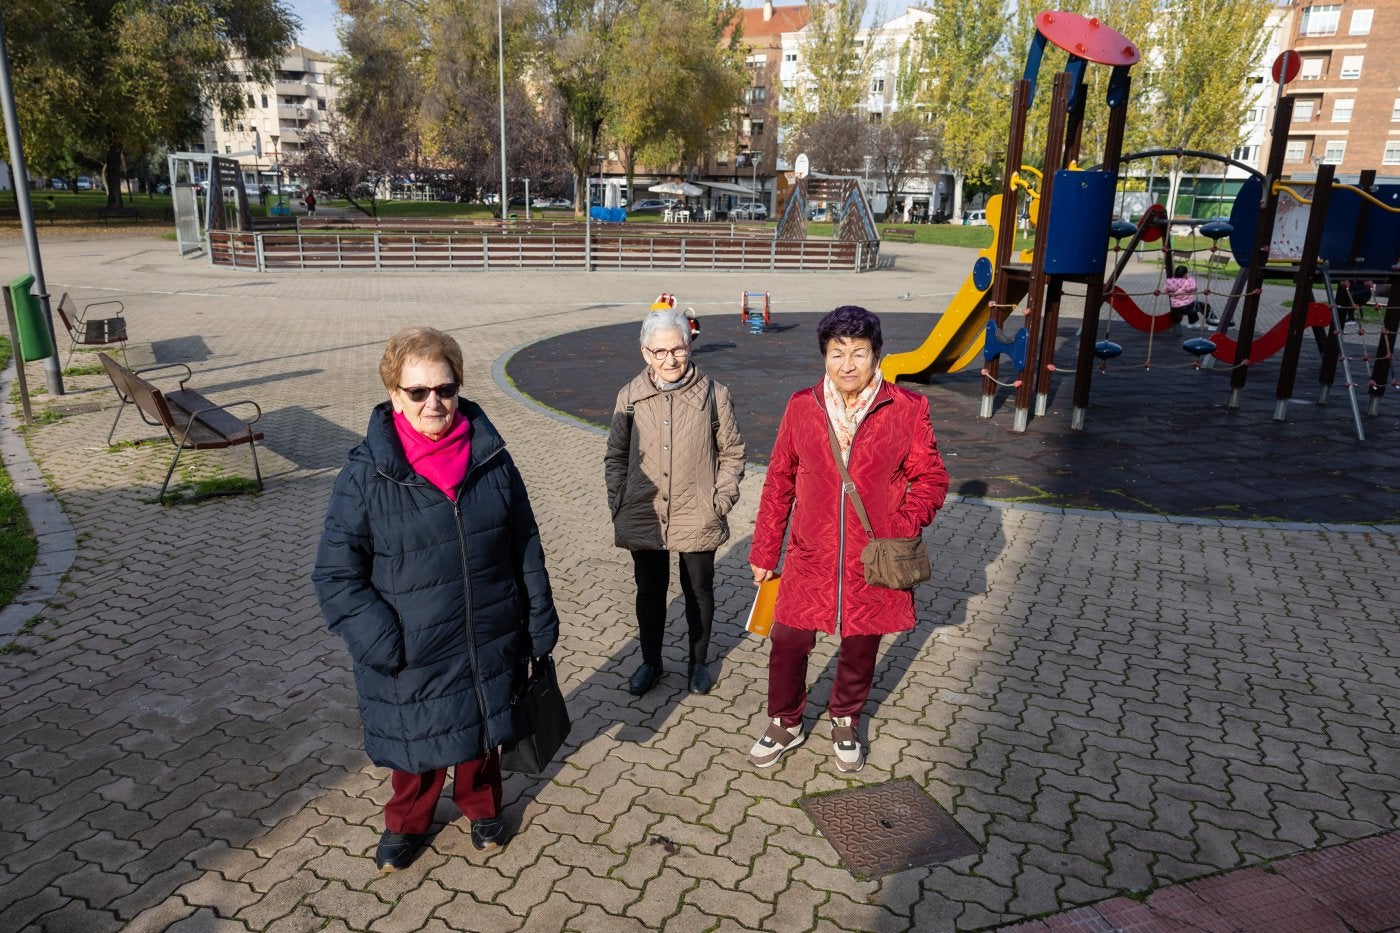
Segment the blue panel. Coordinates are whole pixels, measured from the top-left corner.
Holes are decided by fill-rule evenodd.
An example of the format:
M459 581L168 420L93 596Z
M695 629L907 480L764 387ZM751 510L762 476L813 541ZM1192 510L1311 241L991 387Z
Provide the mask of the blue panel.
M974 264L973 275L974 286L980 291L985 291L991 286L993 279L993 267L991 261L985 257L979 257Z
M1369 269L1389 269L1400 256L1400 215L1382 209L1351 188L1337 188L1332 191L1324 227L1319 256L1335 269L1353 267ZM1386 185L1376 187L1371 194L1388 205L1400 207L1400 186ZM1356 256L1351 256L1356 227L1364 210L1366 229Z
M1242 183L1238 191L1231 210L1230 221L1232 228L1229 239L1229 246L1235 260L1242 268L1248 266L1251 259L1259 217L1260 205L1263 194L1263 183L1261 179L1251 176Z
M1099 275L1104 271L1115 198L1115 173L1061 170L1056 172L1046 232L1045 272L1057 275Z

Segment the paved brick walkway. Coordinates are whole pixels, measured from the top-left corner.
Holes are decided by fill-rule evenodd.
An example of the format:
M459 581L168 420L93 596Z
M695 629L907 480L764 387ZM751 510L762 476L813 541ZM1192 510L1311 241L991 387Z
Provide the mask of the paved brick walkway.
M761 720L766 648L743 634L746 540L762 476L745 479L733 546L720 554L714 693L696 698L683 691L680 625L673 626L663 686L640 700L623 689L636 660L629 563L611 544L601 480L602 436L522 401L492 375L511 349L565 332L636 320L658 291L673 290L702 313L730 314L740 288L772 289L779 314L853 302L883 310L941 307L964 273L964 252L906 247L895 270L865 275L422 273L261 275L214 269L153 237L45 241L51 291L126 300L134 363L188 359L198 388L222 402L252 396L265 410L264 495L161 508L151 503L169 456L159 445L105 447L114 398L99 376L76 376L64 405L102 405L33 430L28 443L76 528L77 560L43 618L0 661L0 930L976 930L1079 909L1076 928L1128 927L1124 896L1153 892L1147 907L1262 877L1299 886L1330 871L1328 909L1360 930L1400 925L1400 910L1384 889L1352 914L1339 906L1392 864L1400 809L1400 642L1393 596L1397 537L1390 532L1125 521L1114 515L950 504L928 535L939 578L917 592L922 628L887 645L872 699L869 766L854 777L835 772L824 727L770 772L752 772L742 756ZM307 579L331 481L381 393L374 369L385 335L410 322L453 331L468 354L468 390L501 426L532 491L564 620L558 663L577 721L567 754L544 780L507 779L507 817L518 835L502 853L477 855L446 800L433 848L410 871L381 877L368 858L379 832L386 774L364 761L348 663L339 641L325 632ZM974 837L980 855L866 881L854 881L796 803L801 795L912 777ZM1260 913L1191 920L1200 929L1285 929L1268 918L1278 888L1259 896ZM246 449L189 458L189 476L245 473ZM816 701L829 686L831 645L821 645ZM20 244L3 242L8 269L24 268ZM598 377L620 385L632 368Z

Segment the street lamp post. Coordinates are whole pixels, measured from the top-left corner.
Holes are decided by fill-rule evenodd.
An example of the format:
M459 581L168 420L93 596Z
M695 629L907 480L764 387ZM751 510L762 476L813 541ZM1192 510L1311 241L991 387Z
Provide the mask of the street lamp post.
M761 153L757 153L750 151L750 159L752 167L752 178L751 187L755 195L753 196L756 203L765 200L759 196L756 178L757 168Z
M279 136L272 133L269 137L274 150L276 182L277 210L278 215L288 214L283 200L282 187L282 166L280 160Z
M504 222L507 216L508 197L504 86L503 4L503 0L498 0L498 61L499 83L499 105L501 174L500 218Z

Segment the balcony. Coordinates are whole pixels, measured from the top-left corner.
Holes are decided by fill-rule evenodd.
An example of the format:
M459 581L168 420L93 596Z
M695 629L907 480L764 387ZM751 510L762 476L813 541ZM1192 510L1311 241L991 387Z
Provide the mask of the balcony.
M310 86L304 81L286 81L278 80L275 85L275 91L278 96L307 97L310 93Z
M308 111L306 107L297 106L279 105L277 108L277 113L279 120L295 120L299 121L307 119Z

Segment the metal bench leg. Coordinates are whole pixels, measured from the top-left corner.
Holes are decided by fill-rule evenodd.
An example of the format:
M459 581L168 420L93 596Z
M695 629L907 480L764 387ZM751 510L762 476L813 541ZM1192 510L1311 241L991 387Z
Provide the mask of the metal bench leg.
M263 481L261 475L256 452L256 442L250 439L250 446L257 484L258 491L262 491L263 487Z
M180 456L183 451L183 447L177 447L175 455L168 470L160 491L157 499L163 504L167 488Z
M121 402L116 413L107 441L107 445L111 448L114 434L121 415L128 403L118 394Z

